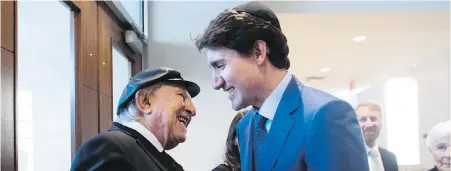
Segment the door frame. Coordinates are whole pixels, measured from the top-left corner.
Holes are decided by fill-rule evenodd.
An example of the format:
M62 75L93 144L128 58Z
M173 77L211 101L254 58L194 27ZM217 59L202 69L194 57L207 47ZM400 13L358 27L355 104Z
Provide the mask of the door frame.
M142 68L142 54L134 52L125 42L124 34L126 30L134 30L133 25L118 18L117 14L104 2L69 0L60 2L64 4L73 12L74 34L75 62L75 80L72 115L72 142L71 157L73 158L76 152L83 142L102 131L106 131L106 127L112 120L112 115L106 116L112 109L112 66L102 67L112 62L112 46L118 47L125 56L127 56L132 65L132 74L139 72ZM1 166L0 170L18 170L17 151L16 105L17 77L17 1L1 1L1 51L1 123L1 150L0 157ZM100 54L100 52L108 52L103 49L99 49L106 47L105 41L106 34L99 28L110 28L107 32L110 34L109 53ZM147 38L142 34L138 34L145 48ZM109 18L108 22L99 22L104 21L105 17ZM102 33L102 37L98 36Z
M78 149L86 140L99 133L107 130L112 120L112 50L112 46L117 47L128 59L132 64L132 74L139 72L142 68L142 54L136 53L126 44L124 35L126 30L132 29L130 24L120 20L108 6L104 2L90 1L70 1L80 8L80 12L75 17L76 37L76 66L76 104L75 106L76 110L74 118L72 156L73 157Z

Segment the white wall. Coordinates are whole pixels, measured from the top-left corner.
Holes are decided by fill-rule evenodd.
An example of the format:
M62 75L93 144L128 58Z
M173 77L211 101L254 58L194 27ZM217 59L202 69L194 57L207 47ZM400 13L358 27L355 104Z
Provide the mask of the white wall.
M350 12L354 13L363 12L416 12L439 11L449 11L450 7L450 1L425 1L421 0L399 1L270 1L260 0L269 6L278 13L325 13Z
M120 97L121 97L123 89L128 83L132 75L132 66L130 61L118 50L114 47L112 49L112 78L113 100L113 121L116 120L117 116L117 109Z
M430 60L423 62L425 63L418 64L416 68L412 68L403 73L392 76L413 76L418 82L418 105L419 125L418 139L420 147L420 164L422 168L431 168L433 164L432 158L425 144L423 137L423 135L429 131L436 123L450 119L450 82L449 49L443 51L443 53L435 56L431 56ZM372 100L377 102L382 105L384 111L384 83L373 84L367 91L361 93L358 97L360 101ZM383 147L387 147L387 132L389 131L386 126L382 126L381 134L378 140L378 144ZM387 117L385 113L382 114L384 122ZM403 126L402 122L400 122L399 127Z
M16 127L18 131L17 139L18 159L18 171L24 171L58 171L70 169L72 140L71 123L75 85L75 71L73 35L73 15L69 8L57 1L41 2L18 1L18 35L17 68L18 74L17 78L18 90Z

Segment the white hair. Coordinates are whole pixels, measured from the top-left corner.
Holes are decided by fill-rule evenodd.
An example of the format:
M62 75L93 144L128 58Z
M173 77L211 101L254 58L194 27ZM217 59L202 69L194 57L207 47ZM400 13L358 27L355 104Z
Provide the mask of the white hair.
M136 121L138 112L139 112L135 103L132 102L128 104L128 105L125 109L121 110L116 119L115 122L122 123L124 123L132 121Z
M426 142L427 146L430 148L432 148L433 143L437 140L442 138L450 134L451 132L451 120L446 121L442 122L436 124L427 135Z
M137 106L135 99L136 94L135 94L126 107L119 110L118 113L119 113L117 118L116 118L115 122L122 123L133 121L136 121L140 112ZM144 88L142 89L146 89L151 95L162 86L167 84L169 83L158 83L149 87Z

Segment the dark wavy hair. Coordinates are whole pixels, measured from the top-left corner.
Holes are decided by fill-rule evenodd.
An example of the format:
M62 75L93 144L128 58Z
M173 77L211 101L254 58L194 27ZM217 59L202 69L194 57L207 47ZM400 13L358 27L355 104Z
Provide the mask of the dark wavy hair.
M234 117L230 125L228 135L226 142L226 147L225 158L224 163L226 164L220 166L222 170L240 171L241 170L240 163L240 156L238 147L234 142L237 136L236 127L238 123L248 111L249 110L242 110Z
M256 52L256 48L255 45L258 40L264 41L269 49L267 55L271 64L277 68L282 69L289 69L290 65L290 62L288 58L289 50L287 39L278 26L273 24L270 22L246 12L239 12L232 10L227 10L221 13L209 23L203 34L199 35L195 40L196 47L200 50L205 49L203 48L212 49L225 48L234 50L247 57Z

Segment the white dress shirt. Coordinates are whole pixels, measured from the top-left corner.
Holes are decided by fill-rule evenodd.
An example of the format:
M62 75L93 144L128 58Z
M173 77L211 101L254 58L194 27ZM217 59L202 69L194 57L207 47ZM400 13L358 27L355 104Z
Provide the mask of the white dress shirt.
M136 131L146 138L159 152L163 152L164 148L163 147L154 134L149 131L148 129L138 122L134 121L128 121L124 122L117 122L123 125Z
M370 171L385 171L384 169L382 160L381 155L379 151L379 149L377 145L372 148L371 148L366 145L366 149L367 153L368 161L370 169Z
M263 116L267 118L265 125L267 132L269 132L275 114L279 104L286 89L292 78L292 73L291 75L288 71L282 80L264 102L258 112Z

